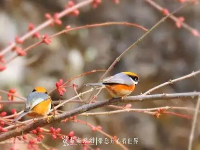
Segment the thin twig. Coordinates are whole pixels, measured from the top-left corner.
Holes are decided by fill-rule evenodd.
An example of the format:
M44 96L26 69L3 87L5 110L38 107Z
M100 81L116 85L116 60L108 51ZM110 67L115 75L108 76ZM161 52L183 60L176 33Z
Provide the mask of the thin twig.
M93 0L87 0L83 1L71 7L64 10L58 14L58 18L61 18L68 14L74 10L89 4L93 2ZM24 41L26 39L30 37L35 33L48 26L53 22L53 19L50 19L46 21L34 29L30 31L21 37L20 40ZM0 52L0 55L3 55L12 49L12 48L16 46L16 43L15 42L13 43L9 46L4 49Z
M27 100L23 97L19 96L20 95L10 93L10 95L18 98L22 100ZM0 90L1 93L8 94L9 92L2 90Z
M109 67L106 71L101 77L99 81L100 82L114 67L120 60L125 54L133 48L140 42L155 29L169 17L178 11L186 5L181 5L180 7L168 15L164 17L159 21L151 28L144 34L135 42L131 45L123 52L119 55ZM93 91L90 96L89 101L91 102L93 101L93 97L94 93ZM94 88L93 90L94 92L96 88ZM101 92L101 89L100 90Z
M198 37L200 37L199 32L198 30L183 22L181 22L181 27L182 27L189 31L194 35ZM155 2L156 1L150 0L144 0L146 1L152 6L161 12L166 8L164 8L162 7ZM170 18L175 22L179 21L179 18L175 17L177 16L171 15ZM190 0L192 1L187 1L187 3L191 3L195 0ZM194 33L195 31L195 35Z
M2 100L1 99L0 104L23 104L27 101L18 100L20 101L14 100L16 101ZM53 100L52 103L54 104L58 104L67 100ZM72 103L85 103L85 102L78 100L72 100L68 102ZM84 95L81 93L79 93L79 95Z
M157 86L152 88L153 89L150 89L146 92L142 95L145 95L152 93L151 92L156 90L167 85L172 84L178 81L181 81L188 78L193 77L198 74L200 73L200 70L193 72L187 75L180 77L176 79L170 80L167 82L161 84Z
M66 86L67 85L71 82L78 78L82 77L86 75L92 74L98 72L105 72L105 70L101 69L99 70L94 70L82 73L72 78L71 78L65 82L62 86ZM53 89L48 93L51 93L55 90L57 89L55 88Z
M144 113L142 112L146 113L143 111L155 111L161 109L169 110L167 109L174 110L184 110L191 111L195 111L195 109L194 108L184 107L169 106L165 106L163 107L147 108L140 109L134 108L128 108L117 110L112 111L100 112L86 113L88 112L80 114L82 116L87 116L102 115L109 115L121 113L134 112L140 112ZM65 112L60 110L59 110L61 112ZM197 112L200 113L200 111Z
M110 66L106 71L101 77L100 80L102 80L115 65L118 61L119 62L122 57L129 51L133 48L148 35L162 23L169 17L178 11L186 5L181 5L180 7L168 15L164 17L159 21L151 28L144 34L135 42L127 48L124 52L120 54Z
M87 28L91 28L104 26L119 25L123 25L136 27L141 29L142 30L147 31L149 30L144 27L134 23L124 22L104 22L106 23L102 23L87 25L81 26L68 29L65 29L61 31L50 36L49 35L49 39L51 39L62 34L67 33L71 31L79 30ZM43 40L40 39L39 41L29 46L22 51L27 52L37 46L41 44L42 42L43 44ZM14 60L14 59L18 57L18 56L16 53L15 56L11 57L10 59L5 62L5 64L7 64Z
M193 119L191 131L189 139L188 150L192 150L192 146L194 135L196 125L198 116L198 112L200 107L200 96L199 96L196 106L196 107Z
M95 128L95 131L97 131L103 135L111 139L112 141L114 138L112 136L102 130L98 128L93 125L86 122L85 121L76 119L77 120L71 120L74 121L76 123L84 124L85 125ZM114 140L114 143L119 146L124 150L128 150L128 148L124 145L121 143Z
M153 112L150 112L154 110L154 111L160 109L170 109L170 107L166 106L167 107L162 107L154 108L150 109L152 108L148 109L126 109L111 111L105 112L101 112L87 113L88 112L80 114L82 116L87 116L102 115L109 115L121 113L134 112L140 112L152 115L156 114Z

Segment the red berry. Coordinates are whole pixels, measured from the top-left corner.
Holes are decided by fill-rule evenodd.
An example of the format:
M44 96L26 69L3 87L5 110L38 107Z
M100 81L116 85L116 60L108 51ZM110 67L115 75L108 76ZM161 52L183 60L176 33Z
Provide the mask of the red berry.
M8 114L6 112L2 112L0 115L2 117L6 116Z
M74 136L74 131L72 131L67 135L70 137Z
M12 111L12 114L16 114L16 112L17 114L16 109L12 109L11 113Z
M34 134L37 134L37 131L36 130L32 130L33 135Z

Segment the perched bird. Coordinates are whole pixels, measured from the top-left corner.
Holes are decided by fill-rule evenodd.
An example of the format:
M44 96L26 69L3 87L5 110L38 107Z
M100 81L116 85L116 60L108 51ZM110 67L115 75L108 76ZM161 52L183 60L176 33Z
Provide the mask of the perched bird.
M32 117L38 117L47 116L50 111L52 102L51 98L48 94L45 88L41 87L35 87L34 89L29 95L27 99L25 104L25 108L24 112L19 115L19 116L15 118L13 122L15 122L19 120L21 118L27 114Z
M135 85L139 83L139 76L132 72L122 72L120 73L119 73L104 79L102 82L98 83L89 83L85 85L88 86L105 86L105 87L111 95L114 98L127 96L131 94L134 90L135 89Z

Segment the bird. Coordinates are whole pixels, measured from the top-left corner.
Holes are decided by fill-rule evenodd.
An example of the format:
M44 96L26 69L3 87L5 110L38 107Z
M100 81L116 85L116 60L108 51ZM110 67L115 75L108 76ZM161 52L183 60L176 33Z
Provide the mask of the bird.
M132 72L121 72L106 78L101 81L103 82L95 83L89 83L85 85L88 86L101 86L105 87L112 97L112 98L125 97L129 95L135 90L135 86L139 83L139 79L138 75Z
M28 95L25 105L25 107L24 112L17 116L13 121L14 122L15 122L22 118L23 116L28 115L28 116L36 118L37 117L47 116L49 113L51 108L52 102L51 98L48 94L45 88L43 87L35 87L32 92Z

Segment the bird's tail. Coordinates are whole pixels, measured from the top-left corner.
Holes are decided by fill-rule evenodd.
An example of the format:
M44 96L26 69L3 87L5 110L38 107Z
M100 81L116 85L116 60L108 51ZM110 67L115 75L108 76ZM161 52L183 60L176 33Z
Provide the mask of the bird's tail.
M28 114L28 110L27 112L24 112L17 116L13 121L14 122L18 121L20 119L27 114Z
M104 86L104 84L102 83L89 83L85 84L85 86Z

